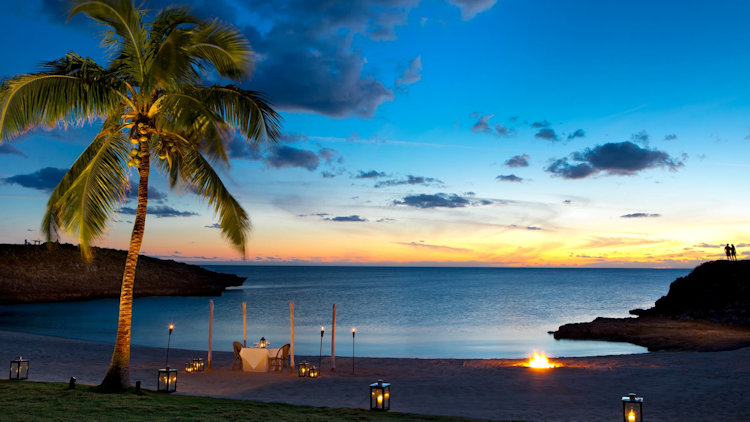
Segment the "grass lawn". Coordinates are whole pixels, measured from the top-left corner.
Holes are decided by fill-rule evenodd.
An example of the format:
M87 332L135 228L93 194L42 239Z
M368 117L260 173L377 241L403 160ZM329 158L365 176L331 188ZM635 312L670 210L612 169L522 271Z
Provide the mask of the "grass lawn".
M389 421L470 421L468 419L399 413L380 413L359 409L314 407L179 395L171 395L143 389L141 395L135 394L133 390L120 394L108 394L97 392L94 386L77 385L75 389L69 389L67 383L49 383L2 380L0 384L0 419L10 421L50 420L63 421L146 421L163 420L188 421Z

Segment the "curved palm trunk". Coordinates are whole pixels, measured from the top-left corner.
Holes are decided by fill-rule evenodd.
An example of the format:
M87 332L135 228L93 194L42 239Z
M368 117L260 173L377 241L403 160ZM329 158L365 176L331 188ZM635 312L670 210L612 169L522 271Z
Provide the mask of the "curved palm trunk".
M149 156L147 152L141 159L138 169L139 175L138 196L136 214L122 280L119 306L118 327L116 340L110 366L99 388L105 391L121 391L127 389L130 385L129 367L130 359L130 347L134 280L139 253L142 243L145 227L148 197ZM141 142L140 151L148 151L148 142Z

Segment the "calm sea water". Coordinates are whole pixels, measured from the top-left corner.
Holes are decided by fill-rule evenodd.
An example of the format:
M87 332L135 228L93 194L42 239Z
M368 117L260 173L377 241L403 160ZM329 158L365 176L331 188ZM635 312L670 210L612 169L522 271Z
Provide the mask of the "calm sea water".
M351 327L356 327L356 355L378 357L521 358L536 350L555 356L582 356L646 352L644 348L623 343L583 341L556 341L548 332L565 323L588 321L598 316L625 317L630 309L650 306L667 291L671 281L687 274L688 270L621 269L444 268L338 267L204 266L212 270L247 277L245 284L215 298L213 349L230 351L233 340L242 341L242 302L247 301L247 335L249 344L263 336L276 346L289 342L289 300L295 305L295 346L297 354L316 355L320 350L320 326L326 327L323 345L324 353L330 352L332 304L337 304L336 355L352 355ZM115 341L118 301L113 299L80 302L0 306L0 329L109 342ZM154 297L135 299L132 344L166 347L168 323L176 324L171 340L172 347L202 350L207 348L209 304L208 297Z

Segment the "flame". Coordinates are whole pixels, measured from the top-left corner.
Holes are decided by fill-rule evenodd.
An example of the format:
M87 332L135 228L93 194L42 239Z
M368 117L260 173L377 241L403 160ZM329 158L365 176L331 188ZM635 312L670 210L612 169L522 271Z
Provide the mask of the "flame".
M633 410L630 410L629 414L627 415L628 421L629 422L635 422L636 418L636 416Z
M553 368L559 366L559 365L550 362L547 357L543 354L540 355L535 352L533 354L533 358L530 358L529 361L525 366L532 368Z

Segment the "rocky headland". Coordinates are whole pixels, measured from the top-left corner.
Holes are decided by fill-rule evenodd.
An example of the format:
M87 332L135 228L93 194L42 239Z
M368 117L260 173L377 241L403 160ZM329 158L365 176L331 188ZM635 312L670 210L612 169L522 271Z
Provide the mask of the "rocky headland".
M597 318L590 322L565 324L552 334L557 339L596 340L627 342L646 347L652 351L667 350L720 351L750 346L750 261L721 261L704 262L688 275L677 279L671 283L668 293L656 301L654 307L647 309L634 309L629 312L637 317L627 318Z
M94 247L94 260L90 263L83 262L78 246L62 244L49 248L45 245L30 245L0 244L0 304L82 300L119 297L126 251ZM135 297L154 296L219 296L227 287L241 285L246 279L235 275L213 272L198 266L140 255L136 275L134 290Z

